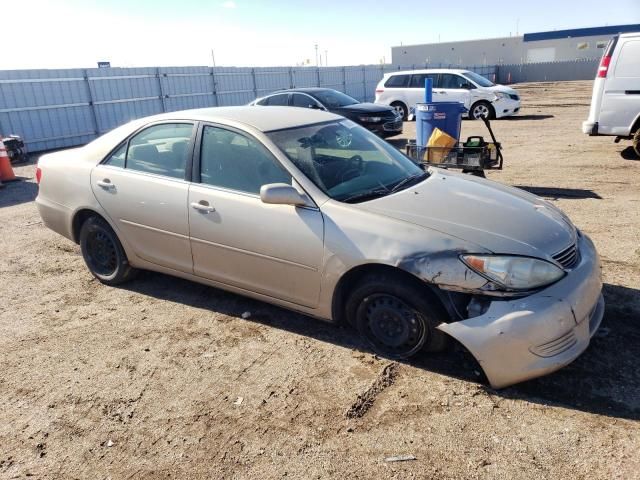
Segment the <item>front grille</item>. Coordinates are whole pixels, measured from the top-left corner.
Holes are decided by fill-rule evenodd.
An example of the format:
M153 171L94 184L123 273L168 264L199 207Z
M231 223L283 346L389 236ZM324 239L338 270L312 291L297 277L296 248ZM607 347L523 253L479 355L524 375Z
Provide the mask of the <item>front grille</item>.
M517 100L515 101L519 100L519 96L515 94L509 94L509 97L513 100Z
M571 348L578 342L573 330L573 329L568 332L553 340L543 344L530 348L530 351L536 355L547 358L558 355Z
M383 124L383 129L386 131L397 131L402 129L402 123L401 119L396 121L388 122Z
M565 249L553 255L553 259L557 261L564 269L569 269L573 267L578 262L579 258L579 254L577 244L574 243Z

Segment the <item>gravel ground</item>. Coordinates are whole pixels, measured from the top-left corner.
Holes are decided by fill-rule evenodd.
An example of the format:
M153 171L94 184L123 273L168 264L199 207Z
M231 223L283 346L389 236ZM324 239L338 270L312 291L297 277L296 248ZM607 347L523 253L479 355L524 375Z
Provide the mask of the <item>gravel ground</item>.
M640 478L640 245L640 161L634 159L627 143L614 144L611 137L590 138L580 133L580 122L587 116L591 82L519 84L524 106L520 116L493 122L497 137L504 143L505 169L488 175L492 180L525 188L557 203L594 242L602 255L607 306L602 328L587 351L569 367L549 376L495 392L483 384L476 365L464 351L421 357L410 363L395 363L370 354L351 331L215 289L148 272L122 288L109 288L95 281L84 266L77 246L43 227L33 202L36 193L33 164L15 168L25 181L9 184L0 193L1 298L0 307L0 478L361 478ZM480 122L463 121L463 136L485 132ZM404 454L414 459L390 463L386 458ZM405 138L412 138L415 124L405 124Z

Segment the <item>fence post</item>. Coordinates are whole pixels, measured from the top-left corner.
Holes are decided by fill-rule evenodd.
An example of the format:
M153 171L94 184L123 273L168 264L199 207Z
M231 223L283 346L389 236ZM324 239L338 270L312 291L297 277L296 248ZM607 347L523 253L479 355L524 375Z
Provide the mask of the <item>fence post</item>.
M160 72L160 67L156 68L156 76L158 80L159 89L160 93L160 97L162 106L162 111L165 112L167 111L166 106L165 100L165 96L163 84Z
M366 102L367 100L367 95L366 76L366 66L364 66L362 67L363 79L363 101Z
M290 87L288 88L295 88L294 82L294 78L293 67L289 67L288 74L289 72L289 77Z
M88 76L87 69L82 70L84 74L84 78L87 89L89 100L89 105L94 126L94 131L97 137L101 134L98 122L97 115L95 110L94 97L93 92L90 81Z
M251 71L252 81L253 85L254 97L256 98L258 97L258 93L256 77L255 68L252 68Z
M317 79L317 87L320 87L321 85L320 71L320 67L316 67Z
M344 65L342 68L342 79L343 91L345 94L347 90L346 87L346 68Z
M219 103L219 98L217 92L217 85L215 77L215 67L211 67L211 71L210 73L212 81L212 96L216 107L221 105Z

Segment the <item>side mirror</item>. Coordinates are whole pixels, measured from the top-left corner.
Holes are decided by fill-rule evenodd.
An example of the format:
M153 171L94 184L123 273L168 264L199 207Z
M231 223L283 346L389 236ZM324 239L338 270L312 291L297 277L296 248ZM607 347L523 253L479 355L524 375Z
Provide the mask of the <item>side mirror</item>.
M306 199L293 186L283 183L275 183L271 184L267 184L262 186L260 190L260 198L263 203L272 204L292 205L297 206L303 206L307 204Z

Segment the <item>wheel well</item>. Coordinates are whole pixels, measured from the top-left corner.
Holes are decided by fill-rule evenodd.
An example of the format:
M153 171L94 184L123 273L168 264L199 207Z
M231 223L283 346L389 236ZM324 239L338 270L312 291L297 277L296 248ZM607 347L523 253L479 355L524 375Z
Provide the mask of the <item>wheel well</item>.
M406 109L408 109L407 105L402 101L397 100L390 103L390 106L399 105L405 106L403 107Z
M79 243L79 237L81 228L85 221L89 218L93 216L97 216L103 218L101 215L94 211L89 209L83 209L76 212L72 222L72 228L73 240L77 243Z
M332 303L332 316L333 320L339 323L346 323L344 316L345 305L351 291L364 276L371 274L379 274L384 273L394 275L405 281L414 283L432 294L438 300L446 313L451 311L446 305L444 293L437 286L426 283L414 275L406 271L396 267L382 264L366 264L355 267L344 274L338 282L334 291Z
M637 130L640 130L640 114L636 119L630 131L630 135L634 135Z

